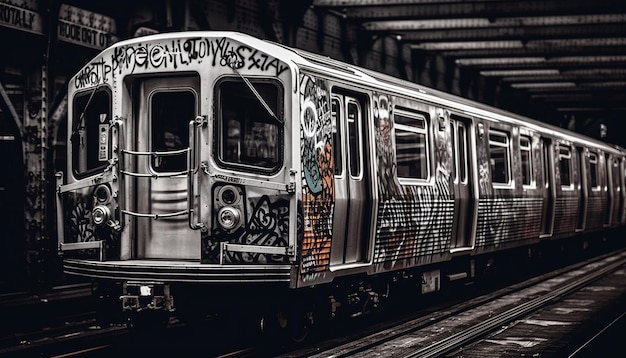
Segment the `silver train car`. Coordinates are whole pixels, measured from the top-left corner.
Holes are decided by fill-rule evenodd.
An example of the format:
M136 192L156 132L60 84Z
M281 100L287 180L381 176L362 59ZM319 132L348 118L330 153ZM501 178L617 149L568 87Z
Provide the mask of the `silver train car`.
M626 224L625 150L557 127L314 54L232 32L187 32L152 35L120 42L103 51L74 75L69 84L67 168L57 174L57 206L59 249L65 273L95 279L115 310L135 314L148 311L170 312L233 305L242 309L261 304L273 307L298 326L307 325L315 298L323 300L331 316L344 309L356 316L389 296L392 284L407 279L422 293L437 291L449 282L474 278L479 259L506 250L618 228Z

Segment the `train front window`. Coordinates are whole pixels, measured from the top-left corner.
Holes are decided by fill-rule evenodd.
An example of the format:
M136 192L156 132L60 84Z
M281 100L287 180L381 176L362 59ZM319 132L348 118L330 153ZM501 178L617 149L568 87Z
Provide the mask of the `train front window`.
M216 141L218 161L222 166L231 167L257 169L264 172L274 172L278 170L282 163L283 131L283 105L282 88L278 82L274 81L250 79L251 83L262 99L276 116L272 116L248 86L240 78L230 78L220 82L217 87L218 118L218 129L219 137Z
M72 163L74 174L78 177L80 177L103 170L106 166L110 155L110 141L108 128L110 124L111 116L111 94L106 88L94 89L79 93L74 98L72 121L72 133L70 137L72 154Z

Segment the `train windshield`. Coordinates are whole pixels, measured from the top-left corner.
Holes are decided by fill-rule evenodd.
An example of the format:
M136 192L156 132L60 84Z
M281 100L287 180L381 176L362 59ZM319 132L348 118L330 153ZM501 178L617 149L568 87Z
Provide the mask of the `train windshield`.
M222 166L256 169L263 172L275 172L282 166L283 129L282 116L283 91L279 83L274 81L249 80L258 93L254 94L243 79L233 78L221 81L217 86L218 109L218 128L220 140L216 141L218 161ZM266 104L274 115L266 109ZM263 99L264 104L259 100L259 96Z
M80 93L74 97L72 133L70 137L72 149L72 164L74 173L78 178L104 169L110 156L108 143L110 142L108 129L111 118L111 95L108 89L104 88L96 89Z

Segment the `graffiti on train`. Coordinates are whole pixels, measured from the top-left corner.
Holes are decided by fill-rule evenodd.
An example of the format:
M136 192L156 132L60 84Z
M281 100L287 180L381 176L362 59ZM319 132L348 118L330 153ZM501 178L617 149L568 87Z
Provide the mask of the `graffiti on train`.
M396 267L404 260L414 259L420 256L441 253L449 249L448 242L451 232L452 224L453 202L450 197L450 177L447 163L449 155L445 139L440 139L437 143L444 143L443 148L436 148L438 166L434 174L435 178L435 185L401 185L396 179L395 167L396 155L392 141L393 129L393 103L389 96L375 94L373 102L377 163L378 187L380 202L378 206L377 231L377 238L374 249L374 262L388 269ZM445 135L444 131L435 135Z
M273 201L265 194L255 202L250 199L251 210L245 224L233 233L229 233L217 228L213 232L212 237L203 237L204 254L203 263L219 263L220 245L221 241L235 244L261 246L288 247L289 215L289 199L280 197ZM277 263L286 263L289 259L284 255L278 255L254 252L232 252L226 251L224 255L224 263L252 263L256 264Z
M64 215L66 221L65 232L65 241L69 243L75 243L90 242L102 240L104 243L105 257L112 259L119 258L120 236L120 232L107 225L100 227L93 224L92 212L93 204L93 195L83 195L79 193L74 193L65 197L66 209ZM98 252L94 249L83 249L85 250L70 251L65 253L66 257L98 257Z
M313 278L316 272L327 270L330 260L334 195L334 180L331 113L328 87L325 81L308 76L301 76L300 81L301 92L300 96L301 116L300 120L302 164L303 210L302 264L301 271L305 280Z
M176 70L187 66L199 64L206 64L213 67L229 67L237 70L242 69L261 71L277 77L289 69L286 64L271 56L258 50L226 38L220 38L214 39L197 37L183 40L179 39L173 40L169 43L157 43L135 44L124 46L114 47L108 58L101 57L85 66L75 78L75 87L80 88L97 85L109 81L117 74L131 74L140 69L165 69Z

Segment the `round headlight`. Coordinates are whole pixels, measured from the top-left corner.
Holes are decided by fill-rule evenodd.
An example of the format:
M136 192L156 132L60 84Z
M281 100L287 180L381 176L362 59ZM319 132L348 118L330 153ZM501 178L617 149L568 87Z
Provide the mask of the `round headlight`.
M111 196L111 192L110 188L106 185L100 185L95 189L94 194L95 197L98 203L106 204L110 202Z
M109 221L110 215L110 211L108 207L101 205L97 205L92 211L92 219L95 225L100 226L105 224Z
M218 193L218 197L224 204L229 205L234 205L238 203L241 197L240 198L239 190L235 187L231 185L226 185L221 188Z
M219 210L218 215L218 221L221 227L226 230L230 230L238 226L240 222L241 216L240 211L232 207L224 207Z

